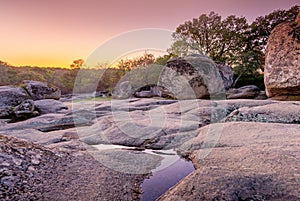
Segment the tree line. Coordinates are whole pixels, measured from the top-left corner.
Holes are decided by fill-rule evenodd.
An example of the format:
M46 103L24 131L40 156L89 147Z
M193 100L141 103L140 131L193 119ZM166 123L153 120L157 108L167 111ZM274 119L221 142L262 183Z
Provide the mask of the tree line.
M245 17L238 17L234 15L229 16L224 19L218 14L214 12L210 12L209 14L203 14L196 18L189 20L178 26L173 34L173 42L171 46L168 50L169 53L174 55L183 56L192 53L197 53L206 54L218 63L224 64L232 67L235 74L235 86L241 77L247 78L259 77L259 71L264 72L265 51L268 38L273 28L282 22L293 21L296 19L300 7L296 5L287 10L277 10L264 16L257 17L252 23L248 23Z
M214 12L207 14L203 14L196 18L189 20L178 26L172 36L173 40L171 47L167 50L168 54L161 56L157 58L152 54L146 52L141 56L135 58L125 59L121 59L115 66L109 67L104 64L92 69L84 66L84 60L80 59L74 60L69 69L57 68L17 67L12 66L0 60L0 85L18 85L24 80L34 80L46 82L61 89L63 94L72 93L73 88L76 77L79 70L84 71L88 75L81 79L83 91L89 92L88 85L85 89L84 85L92 80L98 80L97 91L112 91L118 82L127 72L137 68L145 67L150 64L154 64L165 65L170 58L182 56L193 53L198 53L205 54L212 58L215 62L232 67L235 79L234 86L238 87L248 84L255 84L262 89L264 88L263 80L263 76L260 72L264 71L265 50L268 38L273 28L280 23L294 20L300 10L300 6L294 6L287 10L277 10L264 16L257 17L252 23L248 23L245 17L229 16L224 19L218 14ZM100 74L102 75L100 78L94 77Z

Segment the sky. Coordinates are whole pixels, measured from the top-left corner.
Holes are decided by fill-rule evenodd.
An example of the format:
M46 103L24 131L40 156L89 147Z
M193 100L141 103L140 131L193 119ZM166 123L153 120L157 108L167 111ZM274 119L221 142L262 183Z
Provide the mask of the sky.
M274 10L281 9L288 9L294 5L300 5L300 0L190 0L78 0L0 0L0 60L7 62L12 65L21 66L29 65L33 66L50 67L67 67L76 59L84 59L89 58L97 48L111 40L111 39L133 30L149 29L153 28L157 29L168 30L171 34L178 25L204 14L214 11L224 17L229 15L244 16L251 22L257 17L268 14ZM128 45L124 43L119 45Z

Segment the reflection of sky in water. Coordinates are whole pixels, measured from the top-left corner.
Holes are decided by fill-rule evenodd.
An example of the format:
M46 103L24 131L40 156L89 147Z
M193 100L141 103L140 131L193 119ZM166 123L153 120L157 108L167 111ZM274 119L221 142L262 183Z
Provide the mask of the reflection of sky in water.
M141 186L143 192L141 200L144 201L148 201L155 200L169 189L194 170L194 167L191 161L187 161L179 157L174 150L155 150L147 149L142 151L137 151L147 154L159 156L163 158L161 161L160 165L151 171L152 173L150 177L144 180ZM134 150L134 147L130 147L118 145L106 144L101 144L99 145L93 145L93 147L97 149L101 152L107 150L122 150L126 151L130 150L130 151ZM126 164L126 159L124 159L124 164Z
M163 169L159 171L155 171L149 179L145 179L141 186L142 188L143 193L141 199L143 201L150 201L155 200L173 186L189 174L194 171L194 167L191 161L187 161L183 159L179 158L181 159L176 160L176 162Z
M176 152L172 150L155 150L147 149L141 152L148 154L156 155L164 158L161 160L161 164L154 170L152 170L152 172L156 172L164 169L176 162L176 161L180 159L178 155L176 155ZM130 147L119 145L105 144L101 144L99 145L95 145L91 146L101 151L115 149L119 149L134 150L134 147Z

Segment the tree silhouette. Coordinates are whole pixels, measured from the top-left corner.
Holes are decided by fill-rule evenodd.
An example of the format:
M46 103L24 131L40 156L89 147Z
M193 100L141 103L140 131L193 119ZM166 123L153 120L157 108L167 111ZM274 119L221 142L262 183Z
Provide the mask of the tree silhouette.
M84 62L84 60L82 59L76 59L78 60L74 60L72 64L71 63L70 68L74 69L75 68L81 68L83 66Z

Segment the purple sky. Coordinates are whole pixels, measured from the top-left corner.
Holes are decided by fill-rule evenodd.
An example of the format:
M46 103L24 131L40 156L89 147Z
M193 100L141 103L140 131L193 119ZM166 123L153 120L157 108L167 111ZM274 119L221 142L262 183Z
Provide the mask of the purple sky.
M300 4L300 0L199 0L127 0L123 1L111 0L25 0L0 0L0 18L1 22L0 33L0 59L15 65L61 66L66 67L75 59L81 58L85 59L102 43L115 35L135 29L148 28L159 28L168 29L174 31L177 26L185 21L211 11L214 11L225 17L229 15L245 16L250 22L258 16L267 14L277 9L289 9L291 6Z

